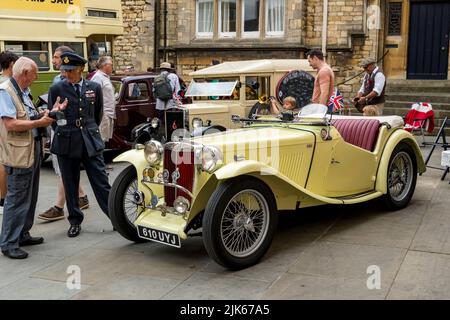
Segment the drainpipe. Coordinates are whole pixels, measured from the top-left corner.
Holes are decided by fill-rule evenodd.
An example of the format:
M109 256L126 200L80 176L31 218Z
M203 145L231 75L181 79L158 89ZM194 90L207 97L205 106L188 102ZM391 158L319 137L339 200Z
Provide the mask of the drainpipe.
M164 61L167 61L167 53L166 55L167 47L167 18L168 14L167 5L167 0L164 0L164 37L163 51Z
M154 63L154 67L155 71L156 69L159 65L160 61L159 53L160 45L160 23L161 19L160 14L160 0L155 0L154 3L155 6L154 11Z
M327 29L328 21L328 0L324 0L323 3L323 15L322 34L322 51L325 57L327 56L326 52L327 40L327 33L328 27Z

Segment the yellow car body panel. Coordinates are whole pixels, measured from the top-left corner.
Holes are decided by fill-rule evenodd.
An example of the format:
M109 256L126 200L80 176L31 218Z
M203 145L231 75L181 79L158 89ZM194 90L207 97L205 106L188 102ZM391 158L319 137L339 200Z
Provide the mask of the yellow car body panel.
M184 231L186 227L187 222L182 216L173 214L167 214L163 216L160 211L148 209L143 212L138 218L135 223L136 227L137 225L141 226L154 229L176 234L182 239L187 239L187 235Z
M145 159L143 150L132 149L125 152L113 159L113 162L117 163L120 162L127 162L133 165L136 169L137 175L138 189L144 193L147 204L151 198L151 193L147 186L142 182L143 178L143 171L147 168L148 164ZM163 186L156 185L152 187L152 191L159 197L163 197L164 193L164 189Z

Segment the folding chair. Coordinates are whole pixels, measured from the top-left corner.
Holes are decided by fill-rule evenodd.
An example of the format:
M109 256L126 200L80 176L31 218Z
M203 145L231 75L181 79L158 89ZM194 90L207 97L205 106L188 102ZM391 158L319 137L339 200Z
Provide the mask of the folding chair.
M425 131L431 133L434 129L434 112L431 104L421 102L413 104L411 108L407 114L404 118L405 125L404 129L412 133L419 132L422 137L422 145L425 146Z
M440 167L429 166L428 163L430 161L432 154L437 146L442 147L446 152L449 148L450 150L450 145L447 141L445 131L446 128L450 128L450 119L447 118L449 117L445 117L442 124L440 128L437 136L434 142L430 143L425 143L425 145L429 145L432 146L432 147L425 161L425 164L428 168L445 171L442 177L441 176L441 180L444 180L446 176L450 171L450 167L448 167L448 166L444 168ZM442 142L439 142L440 139L442 139Z

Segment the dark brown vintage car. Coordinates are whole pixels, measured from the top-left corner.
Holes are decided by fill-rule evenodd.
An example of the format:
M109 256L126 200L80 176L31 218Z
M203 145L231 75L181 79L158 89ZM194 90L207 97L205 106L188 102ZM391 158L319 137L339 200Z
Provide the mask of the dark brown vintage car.
M134 130L144 123L152 122L150 121L156 117L155 110L156 104L156 100L153 96L153 81L158 74L152 73L141 73L139 74L133 74L115 75L111 76L111 80L114 86L116 94L116 119L113 133L113 137L106 145L106 149L119 150L126 150L131 148L135 142L135 138ZM191 103L191 99L186 98L182 99L182 104ZM181 89L185 88L184 82L180 79Z

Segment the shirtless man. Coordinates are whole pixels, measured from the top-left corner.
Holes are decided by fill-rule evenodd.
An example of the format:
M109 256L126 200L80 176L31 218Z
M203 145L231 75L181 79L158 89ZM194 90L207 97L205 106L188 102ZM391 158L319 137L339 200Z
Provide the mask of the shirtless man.
M335 78L334 73L330 66L324 61L324 56L321 50L317 49L314 49L307 53L308 62L313 69L317 70L317 75L314 83L314 87L312 99L312 103L318 103L327 106L331 96L334 90L334 84Z

